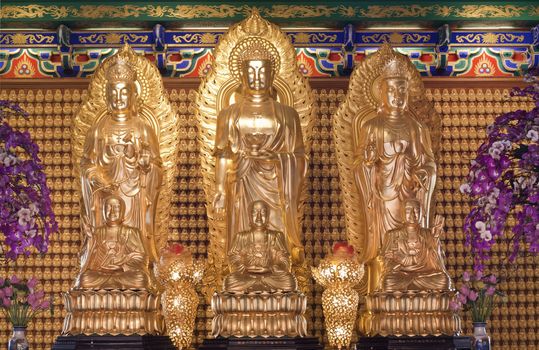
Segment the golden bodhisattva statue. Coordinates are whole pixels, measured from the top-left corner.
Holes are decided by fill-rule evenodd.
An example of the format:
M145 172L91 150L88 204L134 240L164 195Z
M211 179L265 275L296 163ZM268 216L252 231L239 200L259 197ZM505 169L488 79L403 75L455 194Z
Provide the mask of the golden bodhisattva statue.
M354 142L357 146L356 173L356 182L363 195L368 230L363 253L365 260L375 260L385 242L386 232L401 226L404 221L404 201L409 198L418 198L425 209L420 221L423 226L429 227L430 204L436 180L436 165L430 143L430 137L428 129L412 117L407 108L409 87L407 77L403 75L397 62L393 61L386 68L382 74L380 98L381 104L376 116L366 122L359 118L355 119L353 127ZM378 270L378 275L381 267L376 265L377 261L372 261L370 265L372 270ZM373 276L373 280L379 280Z
M237 234L233 242L228 256L232 272L225 278L223 289L228 292L248 292L265 291L269 292L284 291L297 291L297 283L295 278L290 272L290 256L284 234L281 232L268 229L268 216L269 212L267 204L262 201L254 201L251 206L251 229Z
M436 182L436 164L429 126L436 125L439 118L424 97L424 88L419 74L407 57L392 50L386 43L379 51L360 63L352 73L348 96L335 115L334 128L349 240L360 251L359 259L367 266L366 297L366 311L362 318L360 331L369 335L427 335L452 334L460 330L460 320L449 307L449 302L454 295L452 283L445 269L439 238L444 220L438 216L432 228L432 199Z
M381 291L433 290L449 290L452 283L444 265L444 259L441 254L441 250L439 237L443 228L443 220L442 216L436 216L436 223L432 228L428 229L421 227L419 222L420 214L420 202L414 199L407 199L404 204L403 213L405 225L387 232L384 245L381 253L384 264L380 287Z
M210 71L200 84L197 102L202 173L208 206L208 221L210 240L204 290L205 294L210 297L214 314L212 336L258 337L306 336L306 296L301 292L309 287L310 280L304 258L301 227L309 147L312 128L314 99L308 84L298 71L295 50L288 37L276 26L261 18L258 12L254 11L248 18L232 27L221 38L214 51L215 58Z
M150 123L138 115L137 106L136 73L122 60L108 69L106 88L108 113L90 129L86 138L81 166L82 208L82 222L90 231L94 227L99 227L104 223L101 215L105 197L110 193L116 193L125 203L124 225L139 229L143 234L143 241L146 253L156 262L157 256L153 240L151 236L154 231L158 195L162 179L162 164L157 136ZM87 264L85 260L94 258L87 252L82 252L83 266ZM135 287L150 287L149 280L144 284Z
M171 199L178 140L177 115L164 94L164 88L158 69L149 61L126 46L115 55L105 61L96 71L89 86L88 95L74 121L72 137L74 171L80 181L82 246L81 251L81 269L73 288L64 296L67 314L62 335L99 334L125 335L140 334L160 335L165 332L159 294L152 266L158 261L157 252L166 244L168 216L168 204Z

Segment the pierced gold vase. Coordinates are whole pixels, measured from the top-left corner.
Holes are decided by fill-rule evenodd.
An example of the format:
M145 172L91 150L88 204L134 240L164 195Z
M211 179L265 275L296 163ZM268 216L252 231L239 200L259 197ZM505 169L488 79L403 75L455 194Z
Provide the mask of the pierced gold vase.
M162 256L156 272L156 276L163 291L161 299L165 321L169 337L177 348L182 349L186 349L190 346L194 329L197 310L199 299L195 287L201 281L204 270L204 262L192 259L191 255L187 252L176 254L171 254L169 250Z
M353 288L358 285L362 278L364 273L364 266L351 257L333 256L322 260L317 268L312 268L313 276L316 282L323 286L325 289L322 296L322 304L325 321L325 326L330 346L337 347L338 349L347 348L351 342L352 334L356 319L359 302L359 293Z

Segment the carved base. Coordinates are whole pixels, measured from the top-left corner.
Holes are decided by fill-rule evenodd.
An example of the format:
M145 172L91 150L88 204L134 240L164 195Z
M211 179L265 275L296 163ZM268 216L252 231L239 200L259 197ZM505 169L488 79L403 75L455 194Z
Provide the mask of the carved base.
M386 336L390 335L397 336L405 335L410 336L445 335L451 335L458 334L461 330L460 317L449 308L449 303L454 297L454 291L408 291L406 292L376 292L366 296L366 311L362 318L362 333L371 336L379 335Z
M67 314L63 326L62 335L139 335L155 335L164 334L164 320L160 310L160 297L145 290L137 290L133 289L125 290L90 289L73 289L69 292L64 294L64 301Z
M212 337L285 337L306 336L306 320L304 316L307 304L306 296L299 292L280 292L270 293L266 292L236 293L221 292L214 294L211 305L215 316L212 322Z
M52 350L111 350L177 350L170 340L168 336L155 336L151 335L139 336L138 335L124 336L120 335L116 336L93 336L79 335L77 336L59 336L56 340L52 347Z
M357 343L356 350L434 350L471 350L471 337L455 336L443 336L426 336L406 337L408 336L396 337L392 336L388 337L383 337L379 336L375 337L361 337Z
M323 346L319 342L318 338L312 337L298 337L294 338L284 337L277 338L273 337L265 338L222 338L220 337L216 339L206 339L201 346L199 346L198 350L247 350L260 349L273 350L277 349L282 350L323 350Z

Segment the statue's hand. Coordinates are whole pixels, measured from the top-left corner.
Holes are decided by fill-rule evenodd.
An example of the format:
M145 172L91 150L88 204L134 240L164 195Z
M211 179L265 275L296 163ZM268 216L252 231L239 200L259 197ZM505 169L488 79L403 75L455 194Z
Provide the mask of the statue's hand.
M150 170L151 161L150 158L150 154L146 152L142 152L144 153L141 153L138 160L138 164L140 169L143 173L148 173Z
M213 202L213 210L215 215L218 220L223 220L226 208L226 194L223 192L217 192L215 195Z

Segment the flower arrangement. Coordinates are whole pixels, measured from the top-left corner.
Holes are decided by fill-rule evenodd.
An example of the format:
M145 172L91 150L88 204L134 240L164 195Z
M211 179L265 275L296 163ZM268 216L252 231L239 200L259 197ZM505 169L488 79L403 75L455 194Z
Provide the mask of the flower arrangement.
M36 289L37 283L37 279L33 278L27 281L20 279L15 275L10 278L4 279L0 277L0 306L7 319L12 323L14 327L27 327L28 323L33 319L36 314L50 308L52 314L51 302L45 296L44 291Z
M45 174L38 155L39 147L32 141L29 133L17 131L11 128L7 122L8 117L28 117L27 113L14 103L1 100L0 105L0 232L3 233L8 250L5 255L9 259L15 260L21 254L28 256L31 252L31 247L35 247L41 254L48 250L49 238L50 234L57 231L58 227L52 207L50 196L50 191L47 185Z
M519 110L501 115L487 129L487 139L478 149L476 159L472 161L467 182L461 185L461 192L470 195L473 200L472 209L465 220L466 242L470 246L475 259L474 264L477 269L482 269L484 260L489 258L489 252L496 238L504 235L509 214L514 214L516 223L512 230L512 251L508 260L513 261L520 250L520 245L524 241L529 251L536 254L539 249L539 85L538 77L530 75L527 79L535 84L522 89L515 89L511 94L515 96L530 96L535 103L535 107L530 111Z
M489 319L498 297L505 297L504 293L496 289L497 280L496 276L492 274L484 276L480 270L475 273L463 272L463 283L459 290L455 301L450 302L450 307L456 311L462 309L471 312L472 322L485 322Z

